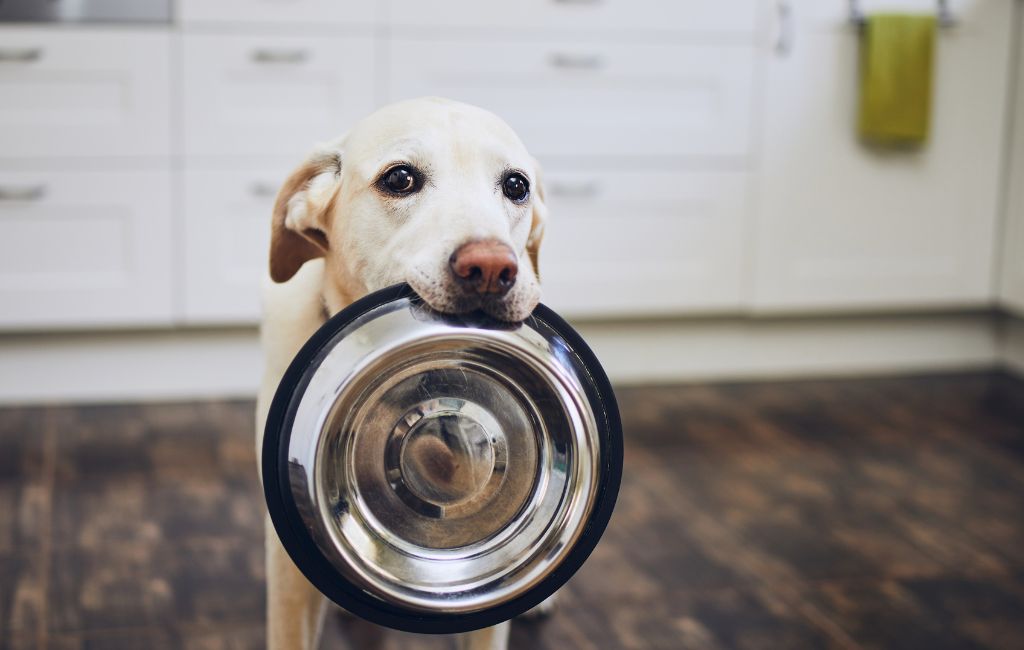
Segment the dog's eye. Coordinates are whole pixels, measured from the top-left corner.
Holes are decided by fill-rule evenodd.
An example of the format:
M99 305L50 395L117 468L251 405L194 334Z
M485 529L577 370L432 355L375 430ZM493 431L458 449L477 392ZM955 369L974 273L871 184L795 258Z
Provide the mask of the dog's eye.
M509 173L502 182L503 191L506 197L515 202L519 203L525 201L529 195L529 182L524 176L518 173Z
M399 165L385 172L381 179L380 183L387 191L397 194L406 194L411 193L417 190L419 186L419 180L415 171L410 167L406 165Z

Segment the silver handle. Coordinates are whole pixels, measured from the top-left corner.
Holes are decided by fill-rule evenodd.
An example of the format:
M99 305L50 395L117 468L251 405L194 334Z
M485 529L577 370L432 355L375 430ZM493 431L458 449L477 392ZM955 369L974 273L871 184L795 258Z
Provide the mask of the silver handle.
M939 26L945 28L955 27L957 23L956 17L954 16L949 4L949 0L937 0L937 21ZM849 20L857 27L862 28L866 25L867 19L865 14L861 8L859 0L849 0Z
M41 59L43 54L42 48L34 47L28 48L4 48L0 49L0 62L23 63L28 63L37 61Z
M252 196L263 198L276 196L277 190L273 184L260 181L256 181L250 185L249 191Z
M552 197L559 197L579 199L587 199L596 197L599 192L599 185L596 181L572 182L561 182L556 181L549 183L548 192Z
M938 20L940 25L944 27L950 27L955 26L956 20L949 6L948 0L938 0Z
M794 32L793 17L793 10L789 1L781 0L777 4L778 28L778 33L774 48L777 55L782 56L788 55L793 49Z
M0 186L0 201L38 201L45 197L46 193L46 185L38 184L40 185L14 186Z
M553 67L563 69L590 70L597 70L604 67L604 60L600 55L594 54L573 54L561 52L551 53L549 61Z
M569 5L598 5L603 3L603 0L552 0L554 4Z
M307 60L308 54L306 50L298 49L271 49L261 48L254 50L251 54L251 58L253 62L263 64L301 64Z

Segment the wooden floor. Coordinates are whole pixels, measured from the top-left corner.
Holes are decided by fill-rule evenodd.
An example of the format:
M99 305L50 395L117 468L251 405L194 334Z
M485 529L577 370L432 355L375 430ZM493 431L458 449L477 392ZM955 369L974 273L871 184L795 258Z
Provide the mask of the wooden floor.
M545 621L514 623L513 649L672 648L1024 648L1024 381L993 373L952 376L632 389L620 391L627 441L626 471L618 509L604 541L564 593L559 610ZM238 650L263 646L262 501L256 484L250 402L0 410L0 648ZM446 639L391 637L390 649L448 648ZM324 648L346 648L342 620L329 618Z

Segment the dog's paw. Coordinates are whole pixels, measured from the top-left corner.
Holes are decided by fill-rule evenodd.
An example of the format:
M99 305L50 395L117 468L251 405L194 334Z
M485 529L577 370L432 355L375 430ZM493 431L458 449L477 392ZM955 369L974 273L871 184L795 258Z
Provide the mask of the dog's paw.
M532 620L538 620L543 619L553 614L556 608L557 600L557 593L552 595L537 605L520 615L521 618Z

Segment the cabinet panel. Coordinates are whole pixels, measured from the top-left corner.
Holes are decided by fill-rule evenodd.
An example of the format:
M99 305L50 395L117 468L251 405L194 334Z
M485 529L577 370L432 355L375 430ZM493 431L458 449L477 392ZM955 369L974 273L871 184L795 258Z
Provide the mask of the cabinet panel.
M146 324L170 324L172 319L170 177L169 172L60 172L0 172L0 327L8 328Z
M572 157L595 156L745 156L748 149L754 47L740 44L619 45L593 41L532 43L467 40L442 42L423 40L397 39L391 42L388 69L391 99L439 94L493 110L508 121L535 155ZM430 60L429 67L410 63Z
M260 314L260 282L267 274L271 213L275 196L289 169L283 163L280 168L251 171L205 171L193 169L186 171L184 177L185 255L185 319L190 322L257 322Z
M798 27L789 54L774 54L767 66L762 173L759 181L756 267L753 278L755 307L770 310L975 305L991 301L994 228L997 213L1006 86L1010 3L961 3L957 27L941 33L936 51L931 140L921 150L871 150L859 142L856 133L858 35L839 15L828 25L811 20L803 13L821 11L818 2L791 2Z
M732 0L727 3L710 0L676 0L669 2L657 0L523 0L512 5L471 0L451 0L440 3L426 3L413 0L389 0L387 24L437 28L452 27L514 29L535 28L602 30L620 32L627 30L691 33L697 32L750 33L754 31L757 11L757 0Z
M0 31L0 155L9 157L154 155L169 153L169 34L159 29L132 33L122 31L55 29L38 29L5 27Z
M678 171L585 173L548 168L546 186L550 216L539 258L545 304L572 316L599 316L736 310L740 304L747 184L745 173L699 173Z
M277 25L282 23L320 25L325 23L336 24L370 24L374 18L375 8L379 3L349 0L178 0L180 20L185 23L214 23L243 24L248 23Z
M280 154L298 157L306 154L315 143L340 135L374 108L374 47L370 37L316 38L186 35L183 40L184 56L184 109L186 154L219 155Z
M1024 10L1017 10L1017 50L1015 54L1016 76L1016 96L1011 104L1012 118L1012 139L1009 144L1008 175L1005 223L1002 242L999 296L1003 305L1013 310L1018 315L1024 317Z

